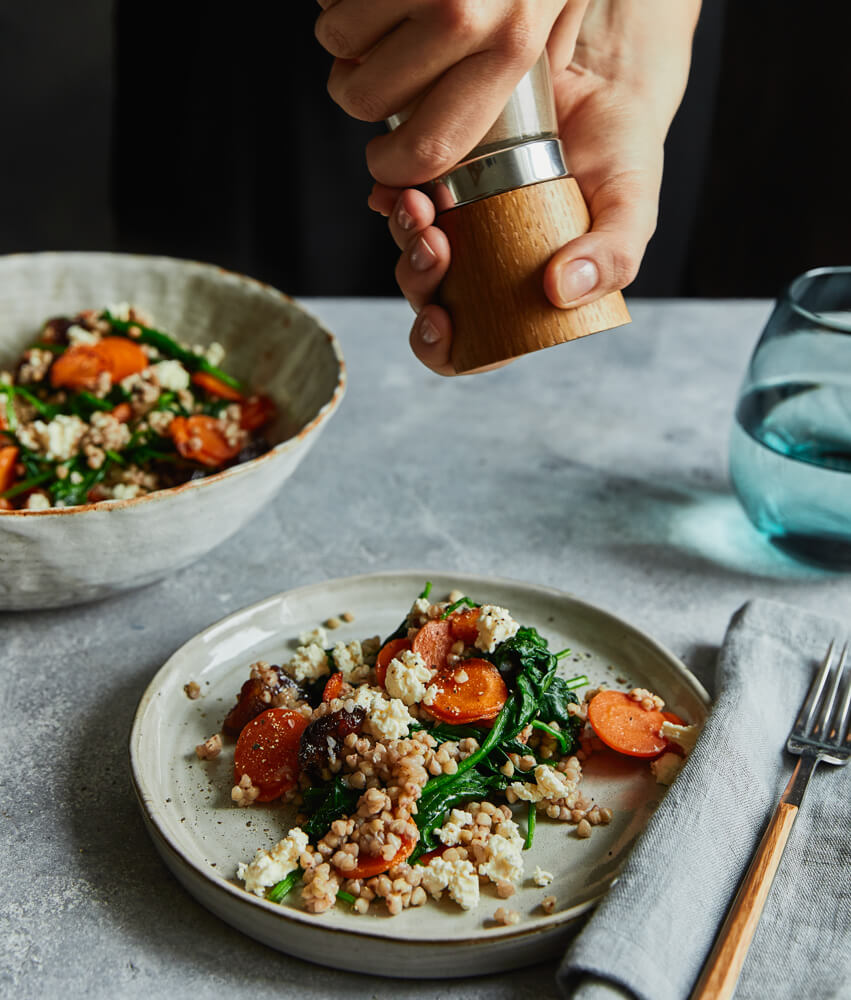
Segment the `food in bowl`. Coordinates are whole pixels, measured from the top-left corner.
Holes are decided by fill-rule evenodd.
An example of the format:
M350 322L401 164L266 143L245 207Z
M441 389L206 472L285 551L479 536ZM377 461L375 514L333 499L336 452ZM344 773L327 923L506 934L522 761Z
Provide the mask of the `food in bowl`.
M697 734L648 690L587 690L581 702L574 691L588 685L587 676L563 677L558 667L569 651L552 652L540 633L517 622L507 608L477 602L457 591L434 603L427 585L392 635L330 645L322 627L301 634L295 656L281 666L255 662L219 732L195 748L202 761L220 757L225 739L235 739L232 799L239 807L281 801L301 810L285 837L238 866L237 875L248 891L272 901L282 901L301 882L301 901L307 911L321 914L341 902L364 914L380 904L392 915L446 895L465 910L478 906L483 888L501 899L511 898L525 873L524 850L532 848L537 814L572 825L579 840L612 818L611 810L586 798L581 788L583 763L592 753L613 751L657 763L665 758L683 759ZM553 877L536 865L531 878L543 889ZM515 923L517 912L501 907L495 916L499 923ZM546 895L539 905L551 913L556 899ZM668 760L663 777L670 781L676 768ZM184 691L192 699L199 692L188 683Z
M14 371L0 371L0 510L61 508L108 500L126 500L203 477L261 455L271 446L262 433L276 416L276 405L268 395L254 394L221 367L225 350L215 341L205 348L186 346L160 330L138 307L125 304L101 310L86 310L72 317L60 316L46 320L34 344L23 352Z

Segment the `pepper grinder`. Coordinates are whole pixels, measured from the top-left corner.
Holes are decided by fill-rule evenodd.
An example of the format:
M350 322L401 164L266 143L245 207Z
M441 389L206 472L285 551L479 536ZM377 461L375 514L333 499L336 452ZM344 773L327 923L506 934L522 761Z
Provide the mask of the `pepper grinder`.
M518 85L498 119L477 146L449 172L423 186L438 210L437 225L446 232L452 250L451 265L439 289L439 300L451 314L453 325L452 363L462 373L627 323L631 320L620 292L612 292L592 303L569 309L556 309L545 296L542 282L545 265L556 250L590 229L590 216L577 183L567 170L557 128L555 104L546 51ZM404 112L386 120L391 130L403 122L410 113Z

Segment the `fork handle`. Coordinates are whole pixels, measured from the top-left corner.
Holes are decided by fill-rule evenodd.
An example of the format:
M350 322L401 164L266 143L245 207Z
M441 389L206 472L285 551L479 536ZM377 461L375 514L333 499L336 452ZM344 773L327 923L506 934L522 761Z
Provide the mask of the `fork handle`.
M803 756L799 761L787 788L772 817L732 905L692 994L690 1000L726 1000L732 996L781 858L797 815L801 796L817 761Z

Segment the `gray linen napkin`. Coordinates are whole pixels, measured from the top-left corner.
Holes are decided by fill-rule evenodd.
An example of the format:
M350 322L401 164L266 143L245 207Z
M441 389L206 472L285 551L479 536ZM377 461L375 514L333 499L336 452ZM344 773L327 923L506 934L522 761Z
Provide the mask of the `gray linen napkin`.
M685 1000L693 987L736 890L792 770L794 759L785 752L785 740L830 636L846 637L846 628L835 622L768 600L754 600L734 614L719 657L716 680L717 700L695 749L632 852L622 875L568 950L556 976L561 991L574 1000ZM841 769L822 763L812 779L739 980L735 1000L849 1000L851 990L851 764Z

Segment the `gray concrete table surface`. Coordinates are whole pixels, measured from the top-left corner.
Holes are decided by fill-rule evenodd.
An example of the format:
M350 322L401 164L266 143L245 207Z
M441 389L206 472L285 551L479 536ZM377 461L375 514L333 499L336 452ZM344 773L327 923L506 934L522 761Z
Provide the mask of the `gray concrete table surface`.
M339 336L349 369L349 390L341 409L281 494L252 523L197 564L157 584L107 601L59 611L0 615L0 747L2 794L0 913L0 995L7 997L206 997L501 998L554 996L554 964L466 981L395 981L323 969L264 947L222 923L194 902L162 865L146 833L129 783L126 744L135 707L152 675L175 649L201 629L240 607L293 586L364 572L417 567L497 575L559 587L623 617L671 648L711 687L715 654L731 614L748 598L766 596L841 617L850 605L851 578L800 566L776 551L750 527L729 489L726 470L727 439L739 381L771 304L766 302L632 302L633 326L539 353L491 374L443 380L418 365L407 346L410 310L399 300L325 300L305 303Z

